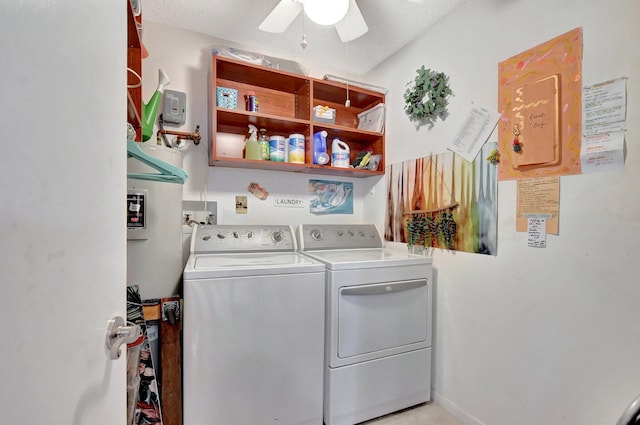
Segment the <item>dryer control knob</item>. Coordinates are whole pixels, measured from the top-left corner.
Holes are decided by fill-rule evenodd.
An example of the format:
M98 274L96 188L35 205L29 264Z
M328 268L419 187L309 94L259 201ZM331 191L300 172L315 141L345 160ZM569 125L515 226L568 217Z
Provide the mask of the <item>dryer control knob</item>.
M223 239L227 236L226 235L222 233L218 233L217 236L219 239Z
M365 237L365 236L364 232L360 231L359 233L361 237Z
M254 235L254 233L250 231L247 234L247 238L249 239L253 237Z
M205 241L209 241L211 239L211 235L207 234L206 234L202 236L202 240Z
M283 239L283 233L280 231L276 231L272 233L271 237L274 242L278 243L282 241Z
M239 238L239 233L236 231L235 231L232 233L234 238L237 239Z
M310 234L311 234L312 239L316 241L320 240L322 238L322 234L319 230L315 229L313 230L312 230Z

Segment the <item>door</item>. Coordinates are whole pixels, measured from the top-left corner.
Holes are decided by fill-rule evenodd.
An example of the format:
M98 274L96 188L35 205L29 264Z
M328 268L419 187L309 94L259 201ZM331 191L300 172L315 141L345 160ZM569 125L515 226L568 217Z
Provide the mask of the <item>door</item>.
M417 344L426 344L428 336L429 293L426 279L410 280L340 287L338 302L338 324L337 328L338 338L337 354L340 359L356 358L377 353L378 357L394 353L416 349Z
M126 25L125 4L93 0L83 2L32 0L27 2L3 2L0 20L3 36L0 51L2 57L0 123L2 141L0 157L0 280L2 287L0 298L0 377L0 410L3 424L77 424L109 425L125 423L125 358L109 361L105 348L106 322L116 315L125 316L126 238L124 209L126 189Z

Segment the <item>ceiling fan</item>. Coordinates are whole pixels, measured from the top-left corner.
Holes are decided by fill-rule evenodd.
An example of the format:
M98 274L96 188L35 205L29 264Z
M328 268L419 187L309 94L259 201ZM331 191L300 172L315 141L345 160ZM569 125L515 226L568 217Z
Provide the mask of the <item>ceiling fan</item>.
M342 42L348 42L361 36L368 31L368 27L360 10L355 0L281 0L259 26L259 29L266 32L281 33L285 31L302 10L313 21L322 25L334 25ZM427 0L407 0L416 3L423 3Z

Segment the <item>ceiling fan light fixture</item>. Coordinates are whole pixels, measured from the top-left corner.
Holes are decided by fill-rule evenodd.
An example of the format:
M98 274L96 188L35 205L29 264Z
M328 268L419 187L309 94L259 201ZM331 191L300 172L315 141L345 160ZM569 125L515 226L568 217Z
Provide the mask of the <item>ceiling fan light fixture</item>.
M344 18L349 8L349 0L303 0L303 6L305 14L314 22L321 25L331 25L335 24Z

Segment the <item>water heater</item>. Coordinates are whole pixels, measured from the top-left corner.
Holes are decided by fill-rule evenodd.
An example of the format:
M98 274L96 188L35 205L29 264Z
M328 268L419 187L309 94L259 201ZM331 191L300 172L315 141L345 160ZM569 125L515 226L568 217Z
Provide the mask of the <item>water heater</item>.
M128 239L127 244L127 285L137 284L140 288L140 294L143 299L162 298L178 294L182 275L182 194L183 186L179 184L132 179L128 179L127 212ZM181 151L158 145L154 142L139 143L144 152L156 158L178 167L182 169L183 155ZM158 173L154 169L133 158L128 158L127 168L129 173ZM130 222L136 210L141 210L144 214ZM140 219L144 220L144 233L141 230Z

